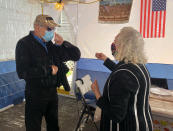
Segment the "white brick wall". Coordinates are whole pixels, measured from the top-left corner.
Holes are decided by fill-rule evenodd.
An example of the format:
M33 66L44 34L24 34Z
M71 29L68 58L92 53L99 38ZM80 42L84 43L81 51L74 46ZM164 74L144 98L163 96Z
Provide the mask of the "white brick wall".
M0 0L0 61L10 59L14 59L15 54L15 50L16 44L19 39L23 37L29 33L29 30L33 29L33 22L35 18L35 16L41 13L41 7L39 3L40 2L31 2L31 0Z

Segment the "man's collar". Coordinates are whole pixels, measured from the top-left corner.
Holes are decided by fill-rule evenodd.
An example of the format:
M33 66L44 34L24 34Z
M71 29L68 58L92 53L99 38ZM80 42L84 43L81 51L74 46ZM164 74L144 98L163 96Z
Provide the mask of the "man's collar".
M34 34L34 31L30 31L30 34L40 43L45 43L42 38L40 38Z

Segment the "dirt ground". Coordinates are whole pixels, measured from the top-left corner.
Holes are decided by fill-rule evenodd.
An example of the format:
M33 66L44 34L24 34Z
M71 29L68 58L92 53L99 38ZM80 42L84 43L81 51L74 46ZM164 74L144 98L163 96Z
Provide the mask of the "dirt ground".
M79 117L80 111L78 111L78 109L80 110L81 108L81 103L77 104L76 99L67 97L65 96L60 96L59 94L59 121L60 131L74 131ZM25 102L22 103L17 105L16 105L13 107L0 113L0 131L25 131L24 116L24 108ZM82 124L81 128L82 130L83 131L96 131L96 129L92 121L90 120L89 119L88 123ZM42 127L42 131L46 131L45 121L43 118ZM99 127L98 123L97 126Z

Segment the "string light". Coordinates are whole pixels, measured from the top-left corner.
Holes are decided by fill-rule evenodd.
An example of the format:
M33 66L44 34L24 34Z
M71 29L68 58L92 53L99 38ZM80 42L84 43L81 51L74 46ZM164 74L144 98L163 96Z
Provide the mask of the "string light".
M60 10L62 10L64 6L64 2L63 4L60 0L60 2L55 3L55 9Z
M64 3L62 3L62 0L59 0L59 3L58 1L56 2L52 2L48 0L40 0L42 11L42 15L43 13L43 3L53 3L56 5L54 6L55 8L56 9L60 11L64 8ZM75 2L79 4L92 4L100 1L102 0L97 0L89 2L82 2L79 0L69 0L69 2Z
M88 2L84 2L75 0L70 0L70 2L75 2L81 4L92 4L100 1L102 0L97 0Z
M82 4L92 4L100 1L102 0L95 0L88 2L83 2L79 0L68 0L68 2L72 2ZM43 3L63 3L61 1L63 0L55 0L58 2L52 1L52 2L48 0L39 0ZM64 3L63 4L64 6Z

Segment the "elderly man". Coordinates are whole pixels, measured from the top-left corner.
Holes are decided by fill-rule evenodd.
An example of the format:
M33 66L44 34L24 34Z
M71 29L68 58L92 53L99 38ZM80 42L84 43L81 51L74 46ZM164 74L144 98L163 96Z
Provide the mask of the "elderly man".
M25 96L26 101L25 110L25 119L26 131L41 131L41 127L42 117L45 117L47 127L47 131L59 131L58 120L58 98L56 89L57 85L57 77L58 77L57 73L59 69L57 63L66 61L71 60L75 61L79 60L80 56L80 51L77 47L66 41L64 41L62 37L54 32L56 27L59 25L54 22L53 18L47 15L38 15L34 22L34 31L30 31L29 35L26 36L18 41L16 48L16 65L17 73L20 79L24 79L26 81ZM55 43L54 45L51 40L52 40L54 35L55 35L54 39Z

